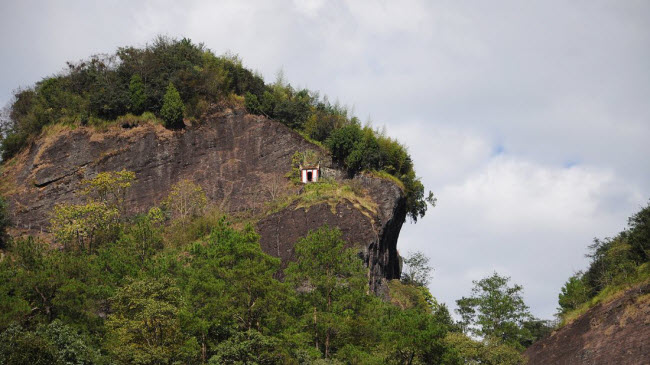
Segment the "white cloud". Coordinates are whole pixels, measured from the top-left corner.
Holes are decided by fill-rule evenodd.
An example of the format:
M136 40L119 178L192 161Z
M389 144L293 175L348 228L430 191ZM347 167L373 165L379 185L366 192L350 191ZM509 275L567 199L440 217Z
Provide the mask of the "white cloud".
M594 236L602 237L614 234L624 227L625 219L630 213L628 208L645 199L636 188L616 177L611 171L590 167L550 167L504 155L499 155L458 181L446 183L437 191L438 205L418 225L406 225L400 240L401 247L408 250L421 250L431 257L437 274L431 285L432 292L451 306L456 299L469 294L472 280L479 280L493 271L512 276L514 282L524 285L526 298L537 315L548 317L554 312L557 293L564 282L574 271L584 268L586 247Z

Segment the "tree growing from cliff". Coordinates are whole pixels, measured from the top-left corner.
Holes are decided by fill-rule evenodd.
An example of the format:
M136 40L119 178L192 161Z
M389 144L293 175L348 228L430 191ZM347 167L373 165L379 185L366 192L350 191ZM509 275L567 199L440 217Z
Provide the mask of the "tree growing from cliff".
M123 170L116 172L103 172L91 179L82 179L80 193L87 201L81 204L62 204L55 206L51 214L50 222L52 231L58 242L62 243L65 249L74 249L91 252L101 243L110 241L117 237L120 223L124 218L125 208L124 203L127 192L135 178L135 172Z
M81 183L82 187L81 191L82 195L85 195L92 199L105 204L111 208L116 208L120 214L125 214L125 205L126 195L135 178L135 172L124 170L120 171L99 172L93 179L84 179Z
M456 301L458 307L457 312L461 317L461 325L465 331L487 339L491 339L514 345L518 345L525 336L524 322L532 317L523 300L522 293L523 287L516 284L512 286L507 285L511 278L499 275L495 272L492 276L474 282L471 297L464 297Z
M165 122L165 127L172 129L180 129L184 127L183 116L185 107L179 93L172 82L170 82L167 87L166 92L163 98L163 105L160 111L160 115Z

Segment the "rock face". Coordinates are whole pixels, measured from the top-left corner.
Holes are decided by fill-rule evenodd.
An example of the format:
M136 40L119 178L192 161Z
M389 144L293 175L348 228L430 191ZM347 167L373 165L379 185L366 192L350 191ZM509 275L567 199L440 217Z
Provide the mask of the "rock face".
M630 290L620 297L608 303L598 305L588 311L573 322L559 329L549 337L534 344L527 349L525 353L529 365L546 364L583 364L587 365L606 364L650 364L650 284L645 284Z
M127 169L136 173L136 179L127 197L126 205L129 213L140 213L159 203L168 195L172 185L181 180L188 179L202 186L209 200L221 210L228 213L256 212L279 194L300 194L300 187L289 183L285 176L291 169L292 156L297 151L313 150L320 156L323 171L340 181L346 177L332 162L327 153L282 124L259 116L249 115L242 110L226 110L209 114L199 123L180 131L171 131L153 124L114 126L104 131L83 127L74 129L54 128L43 134L27 149L3 166L0 191L10 204L13 224L17 229L31 232L47 230L50 210L57 204L78 202L82 199L76 195L81 179L94 177L98 172ZM265 252L282 258L285 262L293 257L293 245L301 237L324 224L341 229L347 243L358 245L369 268L369 280L374 291L379 292L382 280L396 278L400 276L396 243L398 235L405 218L405 200L401 189L390 181L358 175L358 182L377 205L377 213L369 217L348 201L339 202L334 213L329 205L324 204L298 209L295 204L261 219L257 226Z
M400 188L390 181L362 176L355 177L364 188L368 190L373 200L378 206L377 215L369 217L351 203L344 200L333 209L325 203L308 208L299 208L294 204L261 220L257 225L258 231L261 235L261 245L264 251L281 258L285 263L293 259L293 245L310 231L318 228L325 224L331 227L337 227L342 231L343 237L351 247L361 244L360 251L369 270L370 290L385 297L386 291L385 280L400 278L399 260L396 248L397 239L406 215L405 203Z

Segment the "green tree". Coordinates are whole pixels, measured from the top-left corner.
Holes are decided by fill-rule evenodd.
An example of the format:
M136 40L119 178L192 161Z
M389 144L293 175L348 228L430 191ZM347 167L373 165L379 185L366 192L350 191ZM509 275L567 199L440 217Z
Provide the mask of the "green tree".
M457 365L473 364L498 365L519 365L525 362L520 350L510 345L501 342L488 339L480 341L472 339L463 333L457 332L449 332L445 339L445 343L447 350L443 357L442 364Z
M26 364L41 365L58 364L56 350L55 346L38 334L32 331L28 331L19 325L13 324L0 334L0 363L7 365L22 365Z
M347 158L354 149L356 145L362 138L362 134L360 126L354 123L351 123L341 128L334 130L326 141L326 144L330 150L331 153L334 160L340 162L345 162Z
M190 255L186 262L187 269L183 274L185 291L189 309L184 321L187 329L196 337L201 348L201 356L204 361L217 353L217 345L228 339L234 343L246 342L238 333L247 333L248 340L257 341L257 334L276 333L281 330L277 323L286 323L288 316L282 312L291 301L287 298L290 294L285 285L273 278L280 266L279 260L263 253L259 244L259 237L250 225L239 231L234 229L222 218L205 242L191 244L188 248Z
M647 206L628 219L628 240L631 247L631 252L637 264L640 265L646 262L650 261L650 202Z
M134 113L139 115L145 110L146 102L147 97L146 97L144 84L140 75L135 73L131 78L129 84L130 106L130 110Z
M181 224L184 227L188 220L198 216L203 213L207 203L207 198L201 186L198 185L189 180L182 180L173 185L170 193L163 203L164 207L169 211L173 218L178 220Z
M85 179L81 181L82 188L81 194L99 202L106 204L108 207L117 209L120 214L124 214L126 210L125 204L126 196L136 176L134 172L123 169L120 171L101 172L91 179Z
M219 344L216 348L216 355L212 356L208 363L209 365L246 364L266 365L279 364L283 364L283 360L277 353L277 349L279 344L277 338L262 335L259 331L249 330L244 332L239 332L227 340Z
M402 270L402 276L401 280L406 284L414 284L420 286L427 286L431 277L431 272L433 269L429 264L429 258L424 253L417 251L419 252L410 253L405 257L403 259L404 266Z
M163 98L163 103L160 114L165 123L165 127L172 129L180 129L184 127L183 116L185 107L179 93L172 82L170 82L167 87L166 92Z
M52 213L51 224L51 229L55 236L57 241L63 244L64 249L76 249L82 251L93 252L98 244L109 241L114 236L115 228L117 224L118 212L117 208L112 208L101 202L91 201L85 204L63 204L55 206Z
M490 338L510 344L518 344L526 334L523 323L532 318L523 300L522 293L523 287L519 285L508 286L509 277L500 276L496 272L491 276L478 281L473 281L474 285L471 296L462 298L456 301L458 308L457 313L462 317L461 324L466 331L485 338Z
M299 291L301 296L308 302L313 310L306 313L303 319L306 325L310 325L315 348L323 350L325 358L330 358L332 342L337 333L341 331L341 325L345 323L343 319L346 312L346 301L354 301L354 297L364 296L368 284L362 262L358 257L354 249L345 249L340 230L324 226L319 229L311 232L297 243L295 247L296 261L289 264L286 272L288 278Z
M121 364L170 364L176 361L180 361L188 356L188 350L198 351L192 348L191 343L181 330L179 312L183 305L183 299L181 291L170 277L163 277L156 279L144 279L134 281L118 290L112 300L112 313L105 322L108 331L107 348Z
M577 308L589 299L588 295L589 291L582 278L583 274L579 272L570 277L561 290L561 292L558 297L559 311L562 315Z

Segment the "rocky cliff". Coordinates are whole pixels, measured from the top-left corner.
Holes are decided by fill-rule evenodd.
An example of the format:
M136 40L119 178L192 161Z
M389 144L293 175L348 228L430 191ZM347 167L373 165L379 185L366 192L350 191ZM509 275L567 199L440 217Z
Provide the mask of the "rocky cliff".
M258 116L246 114L242 109L227 109L211 113L199 122L183 130L171 131L153 123L115 125L101 130L89 127L68 128L54 127L46 131L23 152L4 164L0 193L7 198L12 212L12 222L17 229L31 232L48 231L48 213L56 204L80 201L76 193L82 179L92 177L102 171L128 170L136 172L136 180L127 197L126 205L130 213L143 212L162 201L176 182L188 179L202 186L210 202L226 213L233 214L260 212L265 204L282 194L301 194L301 187L290 183L285 176L291 169L292 156L297 151L311 150L321 156L321 165L330 176L339 180L347 179L344 174L337 170L326 152L280 123ZM377 206L372 215L345 199L334 206L324 203L304 208L295 203L270 214L260 215L257 226L265 252L282 258L284 262L293 258L293 244L309 231L326 224L340 228L346 241L359 247L369 268L369 281L373 291L382 292L382 280L400 277L396 241L406 214L404 196L400 188L391 181L358 175L356 181Z
M578 364L590 365L603 364L650 364L650 296L650 284L644 284L627 291L613 301L597 305L575 320L556 331L549 337L534 344L526 350L525 355L528 359L528 365L547 364L569 365Z

